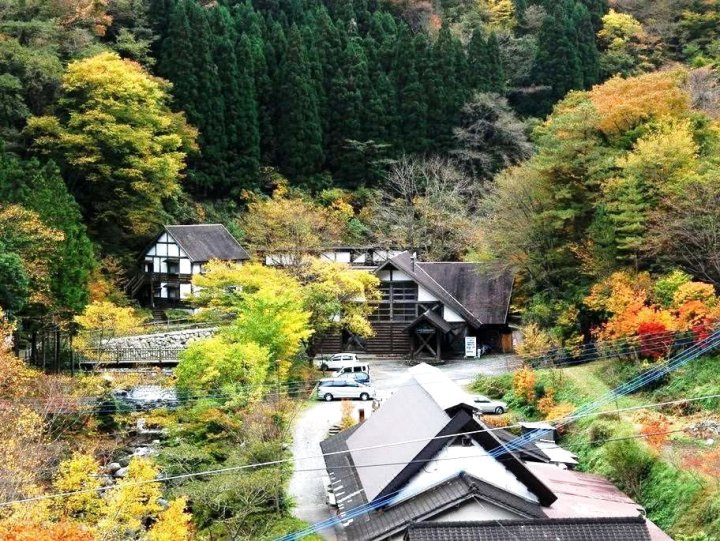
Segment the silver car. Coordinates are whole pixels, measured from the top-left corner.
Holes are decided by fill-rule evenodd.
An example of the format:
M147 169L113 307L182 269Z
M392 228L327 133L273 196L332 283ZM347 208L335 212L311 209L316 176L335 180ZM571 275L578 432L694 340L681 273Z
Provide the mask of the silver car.
M375 391L374 387L353 380L348 378L340 378L338 379L325 379L320 381L317 390L316 397L320 400L331 401L335 399L359 399L365 401L375 397Z
M503 414L508 410L507 403L499 400L493 400L483 395L474 395L472 398L473 405L480 413L486 413Z

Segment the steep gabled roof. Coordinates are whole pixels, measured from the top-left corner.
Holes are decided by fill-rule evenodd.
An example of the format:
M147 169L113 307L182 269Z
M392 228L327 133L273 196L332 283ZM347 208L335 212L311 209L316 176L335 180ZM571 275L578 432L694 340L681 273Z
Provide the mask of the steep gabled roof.
M639 517L607 518L554 519L509 520L478 522L425 522L413 524L408 528L404 541L550 541L651 541L647 526L643 518Z
M485 268L476 263L453 262L421 262L416 264L445 290L456 299L483 324L502 324L506 323L513 286L513 276L511 272L497 268Z
M460 315L474 327L486 324L506 324L513 285L513 277L511 272L483 268L479 264L458 262L446 263L442 262L436 263L414 262L410 253L406 251L387 261L375 271L377 273L391 265L407 274L421 286L429 291L449 308Z
M438 369L423 364L412 368L410 379L367 420L360 425L326 440L321 444L331 481L337 481L343 494L342 510L348 510L386 496L395 495L397 499L414 497L416 492L421 493L438 480L424 477L416 482L416 476L461 433L472 432L471 438L476 442L464 460L442 460L438 463L448 466L437 473L444 478L454 476L461 472L473 473L505 487L502 491L526 501L534 500L549 506L555 499L555 495L536 478L514 454L508 453L496 459L487 456L489 452L502 446L502 442L473 417L467 394Z
M202 224L200 225L166 225L165 229L193 262L205 262L214 259L229 261L248 260L249 256L245 250L222 224Z
M406 330L411 330L418 326L421 322L427 322L437 329L444 333L449 332L452 328L450 324L446 321L434 310L426 310L406 327Z
M411 498L385 508L354 518L344 529L349 541L369 541L383 539L401 532L416 521L427 520L468 501L475 500L483 504L489 504L503 508L520 517L544 517L541 506L514 495L504 490L465 473L459 474Z

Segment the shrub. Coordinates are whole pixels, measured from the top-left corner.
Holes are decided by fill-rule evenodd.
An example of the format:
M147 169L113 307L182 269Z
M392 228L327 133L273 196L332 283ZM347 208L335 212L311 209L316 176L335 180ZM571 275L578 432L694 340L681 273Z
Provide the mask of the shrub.
M356 420L353 415L354 411L353 403L347 400L343 400L341 405L342 411L342 415L341 419L340 424L341 429L344 430L350 428L356 424Z
M566 417L574 412L576 408L573 404L566 402L562 402L549 409L545 417L549 421L562 419L562 418Z
M648 476L655 461L652 455L635 440L621 440L608 443L604 448L604 457L609 469L609 477L618 484L620 488L628 493L631 497L636 498L640 496L643 483Z
M546 395L539 399L537 404L537 408L540 413L546 416L554 409L557 405L555 401L554 391L551 387Z
M513 374L504 374L497 376L480 376L472 383L472 390L477 393L487 396L494 399L502 399L512 388Z
M615 433L616 423L606 420L597 420L591 424L588 429L588 434L590 445L597 445L608 439L612 438Z
M535 398L535 390L536 378L535 373L529 366L525 366L515 372L513 378L513 391L518 400L523 401L527 404L529 404L533 402Z
M516 349L518 354L522 357L526 359L543 355L552 349L556 344L550 335L544 331L535 323L532 323L523 327L522 332L523 339Z

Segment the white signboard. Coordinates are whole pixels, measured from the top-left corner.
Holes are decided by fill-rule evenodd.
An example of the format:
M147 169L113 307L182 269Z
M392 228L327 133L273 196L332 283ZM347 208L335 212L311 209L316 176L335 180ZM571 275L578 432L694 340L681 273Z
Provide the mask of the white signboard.
M465 337L465 357L476 357L476 337Z

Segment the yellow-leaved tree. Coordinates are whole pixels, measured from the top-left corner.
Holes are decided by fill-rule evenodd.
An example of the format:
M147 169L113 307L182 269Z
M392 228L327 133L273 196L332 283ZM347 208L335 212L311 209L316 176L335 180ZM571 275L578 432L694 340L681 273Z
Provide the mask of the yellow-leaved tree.
M53 485L56 492L61 493L78 493L52 501L52 509L55 516L61 520L74 520L93 525L99 518L104 505L98 490L101 486L98 474L98 463L92 456L76 452L70 459L64 461L59 465Z
M162 495L160 484L156 482L159 471L156 465L147 458L134 458L129 462L127 475L108 491L105 500L105 505L102 510L102 515L97 523L96 530L100 538L107 541L117 541L137 537L139 533L143 531L145 523L150 519L155 518L162 509L159 501Z
M365 337L372 335L372 328L367 318L375 308L373 302L380 300L379 281L374 274L353 269L347 264L323 261L319 259L313 259L298 270L298 277L304 285L303 292L307 309L312 313L311 324L316 334L332 330L346 330L355 335Z
M160 513L157 520L150 529L146 537L146 541L187 541L192 538L191 519L191 515L185 511L187 504L187 500L181 497L172 501L165 510Z
M240 224L245 233L247 242L251 249L265 253L276 258L287 266L293 267L302 263L309 254L315 253L321 248L338 244L342 241L348 220L354 215L352 207L339 200L327 207L321 206L310 200L305 195L289 191L285 181L280 181L270 198L254 196L250 199L247 212L243 217Z
M657 72L630 78L615 77L593 88L588 94L600 117L598 128L606 135L612 137L619 136L643 122L668 116L677 116L689 110L690 97L679 87L686 76L686 72L680 70Z
M252 263L242 265L212 261L206 265L205 274L194 277L194 284L202 288L194 299L197 304L204 307L206 313L218 312L233 315L233 321L224 327L212 338L195 342L182 354L176 373L180 387L192 389L225 387L229 385L243 386L259 383L266 379L277 381L285 378L290 363L301 350L303 343L309 339L313 332L310 322L312 313L306 308L303 288L298 280L283 270Z
M186 124L183 114L172 112L169 107L170 84L147 73L140 64L121 58L117 53L103 52L70 63L63 78L55 116L37 116L28 119L26 134L33 139L35 150L52 158L60 164L65 178L82 208L90 230L110 248L122 249L128 237L135 240L156 230L165 218L163 203L165 199L180 191L179 182L187 151L193 148L196 132Z
M119 306L109 301L95 301L86 306L82 314L75 316L74 321L80 326L80 331L77 336L75 345L87 356L98 361L103 361L112 348L107 343L108 339L117 336L126 336L140 331L143 323L149 318L132 307L124 306Z

